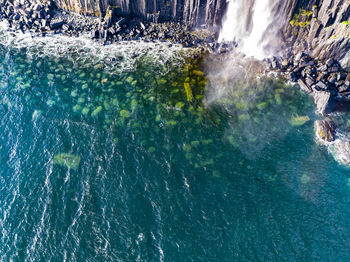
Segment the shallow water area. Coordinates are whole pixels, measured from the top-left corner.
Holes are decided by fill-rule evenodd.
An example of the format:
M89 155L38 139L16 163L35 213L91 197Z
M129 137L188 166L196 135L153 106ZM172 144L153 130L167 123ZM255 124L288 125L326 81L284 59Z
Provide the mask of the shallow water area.
M208 71L203 61L192 59L194 51L165 43L124 43L120 45L103 47L83 39L75 40L62 37L43 38L13 37L1 31L0 60L0 132L0 223L1 227L0 260L39 261L311 261L348 261L350 257L349 169L338 164L327 151L315 143L313 122L316 118L314 105L309 97L280 79L263 78L248 84L235 76L224 80ZM221 84L226 90L214 98L213 93Z

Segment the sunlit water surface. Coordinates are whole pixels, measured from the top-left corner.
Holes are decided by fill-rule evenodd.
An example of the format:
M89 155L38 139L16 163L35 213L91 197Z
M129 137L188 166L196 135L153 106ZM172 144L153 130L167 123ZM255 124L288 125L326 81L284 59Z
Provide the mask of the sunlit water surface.
M0 46L0 229L0 261L109 261L350 261L350 189L349 170L335 162L328 152L314 141L313 122L316 118L312 101L304 94L280 80L266 79L247 88L239 82L232 82L232 92L209 103L210 83L202 72L204 68L198 67L186 58L189 52L167 44L125 44L105 53L88 45L72 45L71 40L61 39L62 43L53 48L50 41L30 46L25 43L12 48L7 43Z

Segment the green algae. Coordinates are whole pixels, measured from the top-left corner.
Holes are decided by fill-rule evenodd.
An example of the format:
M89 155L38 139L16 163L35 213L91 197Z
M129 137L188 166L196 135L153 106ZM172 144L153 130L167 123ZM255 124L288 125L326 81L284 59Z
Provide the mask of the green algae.
M177 102L175 106L180 109L183 108L185 104L182 102Z
M99 115L103 108L102 106L98 106L95 110L92 111L91 116L93 117L97 117Z
M130 112L126 110L121 110L120 112L120 116L124 118L129 118L130 116Z
M134 78L131 76L130 76L126 78L125 81L130 84L134 81Z
M85 98L80 97L80 99L79 97L77 101L78 103L79 104L84 104L85 102Z
M192 101L193 99L192 89L191 88L189 83L185 82L184 84L184 88L186 93L187 101Z
M169 126L174 126L178 123L174 120L168 120L170 121L166 121L166 125Z
M259 104L258 103L257 107L259 110L263 110L267 108L268 104L267 102L263 102Z
M82 114L85 115L85 116L89 114L90 110L89 108L85 107L82 109Z
M289 121L292 126L301 126L310 121L310 118L307 116L303 116L293 115L290 119Z
M161 79L159 79L158 82L159 85L165 85L167 82L167 80L163 78Z
M61 153L59 154L54 156L53 162L54 164L62 166L73 169L75 170L79 168L80 164L80 156L72 154L65 153Z

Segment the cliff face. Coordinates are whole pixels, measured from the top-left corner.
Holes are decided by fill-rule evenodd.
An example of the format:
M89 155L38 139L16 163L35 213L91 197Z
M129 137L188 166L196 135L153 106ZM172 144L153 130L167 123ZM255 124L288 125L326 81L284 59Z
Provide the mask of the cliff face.
M124 15L137 15L149 20L168 21L177 21L185 23L192 26L199 26L203 24L210 26L216 26L220 24L226 5L226 0L53 0L59 8L66 10L74 11L78 13L99 16L104 15L104 14L109 6L114 8Z
M276 0L270 0L275 7L274 13L275 23L270 30L281 30L282 36L286 47L292 47L292 50L305 51L309 53L314 57L324 58L325 59L331 57L342 60L342 65L346 68L350 69L350 52L346 52L350 49L350 0L280 0L276 6ZM130 15L139 16L146 20L153 21L178 21L193 26L199 26L204 24L208 26L219 27L226 10L227 0L51 0L60 8L67 10L74 11L78 13L99 16L103 16L109 7L115 8L121 15Z
M306 51L312 56L321 59L334 58L340 61L342 65L345 69L350 70L350 0L318 0L302 1L288 0L294 7L287 17L287 22L283 29L283 35L287 46L292 47L293 52L302 51Z

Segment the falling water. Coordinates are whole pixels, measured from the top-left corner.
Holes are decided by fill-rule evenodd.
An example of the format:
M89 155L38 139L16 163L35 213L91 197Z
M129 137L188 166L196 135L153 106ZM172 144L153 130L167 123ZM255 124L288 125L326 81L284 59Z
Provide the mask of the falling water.
M247 55L260 59L273 54L278 48L278 41L276 41L279 24L278 25L279 16L276 16L274 11L278 1L262 0L257 1L253 0L229 0L226 16L224 17L222 29L219 36L219 42L236 42L240 51Z

